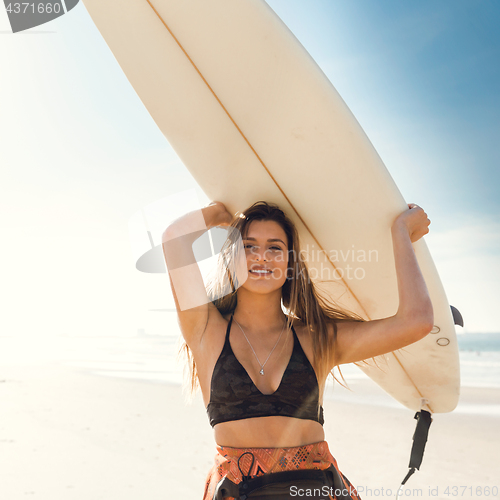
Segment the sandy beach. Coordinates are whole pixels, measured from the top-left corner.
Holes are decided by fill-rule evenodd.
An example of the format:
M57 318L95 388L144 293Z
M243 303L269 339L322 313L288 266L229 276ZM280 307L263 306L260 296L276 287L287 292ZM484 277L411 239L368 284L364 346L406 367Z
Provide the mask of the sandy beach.
M200 396L187 406L178 385L97 376L80 369L53 364L40 364L31 366L13 366L0 368L0 398L2 402L0 417L0 497L4 500L36 499L45 500L154 500L174 498L201 499L205 476L212 463L215 448L211 431ZM406 474L415 423L412 411L402 408L359 403L364 400L374 401L387 396L370 381L350 381L351 393L338 386L325 402L325 429L330 448L344 474L358 487L362 498L394 498L396 489ZM403 497L448 499L453 497L470 498L494 496L484 488L500 487L498 440L499 416L457 412L435 415L421 468L407 483ZM463 388L460 405L499 405L500 389Z

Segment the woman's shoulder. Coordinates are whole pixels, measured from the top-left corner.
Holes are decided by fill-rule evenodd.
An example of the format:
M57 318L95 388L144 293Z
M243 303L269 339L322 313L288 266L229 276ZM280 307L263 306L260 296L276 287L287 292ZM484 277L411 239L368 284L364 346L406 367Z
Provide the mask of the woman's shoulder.
M308 326L307 323L298 318L290 318L291 324L293 328L302 345L307 344L305 345L311 344L312 346L312 341L311 330Z

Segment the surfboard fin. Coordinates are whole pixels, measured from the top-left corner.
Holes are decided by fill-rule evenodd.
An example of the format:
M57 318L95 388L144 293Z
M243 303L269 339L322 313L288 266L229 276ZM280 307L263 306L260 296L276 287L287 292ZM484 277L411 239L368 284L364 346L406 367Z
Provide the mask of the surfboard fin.
M455 326L456 325L463 327L464 325L463 317L458 309L451 305L450 306L452 313Z
M409 466L409 470L400 487L398 490L397 498L399 497L399 493L402 489L402 487L415 471L416 468L418 471L422 462L425 446L427 441L429 428L432 422L431 413L423 409L416 413L414 417L417 421L416 428L413 437L413 443L411 451Z

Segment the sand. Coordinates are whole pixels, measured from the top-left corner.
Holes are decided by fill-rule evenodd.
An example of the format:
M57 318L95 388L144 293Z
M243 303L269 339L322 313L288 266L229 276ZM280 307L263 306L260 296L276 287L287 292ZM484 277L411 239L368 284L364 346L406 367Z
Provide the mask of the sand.
M151 500L176 498L201 499L206 474L212 463L214 448L212 432L200 396L187 406L179 386L99 376L73 368L52 364L0 367L0 499L5 500L35 499L52 500ZM357 486L363 499L394 497L395 491L406 474L415 424L414 413L401 407L378 406L361 401L384 402L388 397L369 380L351 382L352 394L338 386L325 402L325 428L330 448L344 474ZM455 412L434 416L422 466L406 484L404 498L477 498L487 496L485 487L500 487L498 442L500 417ZM460 405L500 404L500 389L476 389L464 388Z

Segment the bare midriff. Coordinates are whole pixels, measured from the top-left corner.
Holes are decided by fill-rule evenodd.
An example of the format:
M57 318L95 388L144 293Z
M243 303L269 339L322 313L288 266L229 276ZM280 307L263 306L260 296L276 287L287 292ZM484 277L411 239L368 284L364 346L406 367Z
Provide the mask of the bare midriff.
M271 416L265 417L251 418L220 423L214 426L214 435L216 443L220 446L239 448L281 448L296 447L318 442L324 441L325 437L322 425L315 421L281 416Z

